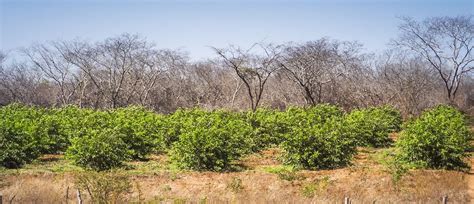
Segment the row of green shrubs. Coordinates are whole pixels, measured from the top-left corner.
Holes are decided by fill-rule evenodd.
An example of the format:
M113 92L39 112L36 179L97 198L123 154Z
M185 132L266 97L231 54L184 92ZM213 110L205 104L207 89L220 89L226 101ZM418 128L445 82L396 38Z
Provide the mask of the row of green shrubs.
M307 169L320 169L335 168L348 165L356 151L356 146L385 147L393 144L388 134L400 131L402 120L399 112L393 108L385 106L354 110L347 114L335 106L323 104L308 108L290 108L285 111L262 109L252 112L206 111L199 109L179 110L169 115L158 114L141 107L131 107L112 110L102 110L82 109L73 106L55 109L47 109L13 104L0 108L0 165L9 168L17 168L37 158L42 154L63 153L77 165L95 170L105 170L121 166L126 160L145 160L150 153L166 153L177 166L184 169L222 171L231 169L236 160L244 155L274 146L280 146L284 151L283 160L288 164ZM462 114L453 108L445 106L440 106L423 114L420 118L411 120L406 124L396 145L401 150L400 159L411 162L418 162L434 168L455 168L462 165L470 136Z

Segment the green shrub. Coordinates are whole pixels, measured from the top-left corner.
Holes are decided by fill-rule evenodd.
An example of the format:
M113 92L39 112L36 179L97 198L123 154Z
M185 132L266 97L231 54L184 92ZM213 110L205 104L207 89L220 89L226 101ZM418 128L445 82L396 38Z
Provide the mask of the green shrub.
M125 160L129 159L130 153L122 139L123 135L114 130L108 129L101 129L88 131L87 135L80 137L73 138L71 144L66 153L67 158L72 160L77 165L99 171L106 170L121 166Z
M356 151L356 145L352 136L345 128L346 125L340 116L326 118L323 123L315 124L311 126L293 127L290 134L282 144L282 147L284 151L284 161L288 164L307 169L328 169L335 168L347 165L351 160Z
M10 168L17 168L22 166L23 164L28 163L35 159L39 156L42 149L42 145L40 141L39 135L35 133L38 128L38 119L41 115L41 113L32 108L17 104L13 104L0 108L0 164L5 167Z
M52 110L52 113L56 118L59 124L58 128L59 128L58 132L63 135L70 139L76 137L80 137L86 134L87 130L91 128L100 128L95 125L102 121L96 121L89 119L91 115L96 114L97 111L92 109L80 108L76 106L69 105L69 106L64 107Z
M162 136L160 132L161 127L159 122L163 119L159 115L147 110L142 107L136 107L132 106L132 107L117 109L112 114L113 124L113 128L119 132L124 137L120 138L127 144L127 149L129 149L133 159L145 159L148 154L157 149L155 146L158 141L162 140Z
M249 152L254 142L251 140L252 128L243 118L232 113L222 111L204 112L200 110L192 110L187 115L193 115L192 118L186 119L181 125L179 139L172 147L171 156L172 161L180 168L196 170L222 171L231 169L231 163L242 155Z
M37 119L37 125L34 126L33 130L34 134L38 135L37 138L39 138L41 146L41 153L46 154L53 154L62 153L66 150L70 143L69 139L69 135L62 131L61 123L62 117L57 117L53 111L45 111L45 114L41 117Z
M160 136L155 143L163 149L170 149L174 142L178 141L179 138L183 131L185 131L185 124L194 122L196 118L200 117L207 114L207 112L203 110L199 109L177 109L174 113L163 118L161 125L163 127L159 129Z
M285 135L289 131L287 126L284 122L285 117L285 113L280 111L264 109L257 109L257 111L253 112L252 111L248 112L246 116L254 131L255 136L254 138L255 147L254 152L262 149L267 148L273 145L278 145L282 142Z
M291 108L286 111L284 122L289 129L281 146L284 151L283 160L288 164L307 169L323 169L336 168L342 166L347 165L356 151L355 143L351 133L347 130L346 125L343 119L343 112L336 106L325 104L320 104L307 109L297 108Z
M354 135L358 145L363 146L380 147L387 146L393 142L389 137L389 133L399 131L402 121L401 114L396 110L392 108L387 106L377 107L362 109L354 110L346 116L346 120L350 130Z
M410 121L406 124L396 145L399 149L399 157L404 161L425 167L434 168L456 169L468 166L462 160L469 155L465 152L469 149L471 136L467 127L465 119L461 112L452 107L442 105L425 112L417 119Z
M284 117L282 121L291 128L298 127L307 127L322 124L334 117L343 117L343 111L336 106L327 104L318 104L318 105L307 108L292 107L286 110Z

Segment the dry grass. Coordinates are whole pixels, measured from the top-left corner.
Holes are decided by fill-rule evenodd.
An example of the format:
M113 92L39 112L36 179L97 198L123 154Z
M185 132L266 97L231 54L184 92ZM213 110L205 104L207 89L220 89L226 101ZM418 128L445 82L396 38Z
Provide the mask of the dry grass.
M375 201L383 203L403 203L410 202L433 203L441 199L443 195L448 195L451 203L469 203L467 173L452 171L436 170L419 170L411 171L396 184L392 182L391 176L383 165L376 159L381 150L375 149L361 149L350 167L333 170L309 171L297 171L295 179L286 179L278 174L278 171L288 171L278 160L279 149L270 149L259 154L251 155L245 158L240 162L245 170L228 173L176 171L169 166L166 157L160 156L152 157L151 161L130 163L129 169L117 171L129 175L132 188L122 202L164 201L168 202L219 203L225 202L248 203L326 203L340 202L348 195L354 203L371 203ZM60 168L71 165L59 158L40 162L20 171L3 170L0 174L3 178L0 189L7 201L15 195L14 201L21 203L66 203L66 192L69 185L69 201L74 202L76 198L76 189L74 185L74 174L79 170L72 168ZM83 198L88 202L88 195L83 191ZM51 169L61 169L64 171L52 171Z

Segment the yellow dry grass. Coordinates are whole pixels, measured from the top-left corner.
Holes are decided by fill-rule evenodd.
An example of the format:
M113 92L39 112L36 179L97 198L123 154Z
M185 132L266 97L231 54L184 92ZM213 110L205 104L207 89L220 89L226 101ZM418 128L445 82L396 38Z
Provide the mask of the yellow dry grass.
M245 168L241 171L226 173L177 171L166 168L167 163L165 158L158 156L147 162L132 164L146 166L145 170L135 170L134 174L129 174L132 188L124 197L123 202L150 202L223 203L329 203L342 202L345 196L350 197L353 203L404 203L408 202L425 203L441 202L441 197L447 195L451 203L467 203L471 201L469 195L472 191L472 178L471 174L456 171L434 170L412 170L397 183L392 182L390 173L373 157L381 150L371 149L361 149L355 158L355 162L350 166L342 169L314 171L297 171L298 179L283 179L278 175L265 169L283 169L278 161L279 149L270 149L259 154L251 155L241 160L241 165ZM14 203L63 203L76 201L76 189L74 185L74 178L75 170L53 173L36 169L12 173L0 173L3 181L0 190L4 196L4 203L13 198ZM47 162L56 162L64 166L64 161L47 161L36 168L55 166ZM87 193L83 191L83 198L87 203L88 199Z

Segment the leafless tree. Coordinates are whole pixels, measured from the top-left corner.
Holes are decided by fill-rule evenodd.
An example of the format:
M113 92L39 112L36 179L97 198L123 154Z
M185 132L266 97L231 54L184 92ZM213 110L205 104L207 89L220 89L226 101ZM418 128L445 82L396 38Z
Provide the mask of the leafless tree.
M1 51L0 52L0 68L3 68L3 64L6 59L6 54Z
M8 90L4 86L0 84L0 105L4 105L9 103L10 101L8 97L7 98ZM6 59L6 54L1 51L0 52L0 80L5 80L5 76L6 77L4 73L5 72L4 67L4 62Z
M150 53L151 46L143 39L136 35L124 34L117 37L106 39L104 42L93 45L86 43L75 42L71 43L63 43L63 47L65 51L67 60L78 67L87 77L91 84L93 84L96 91L93 92L95 96L94 107L99 107L101 102L105 102L106 107L116 108L127 104L138 92L142 97L148 93L148 85L144 83L144 76L150 69L154 69L154 63L150 61L153 57L153 53ZM153 73L145 76L152 77L151 80L145 83L152 83L157 80L153 79ZM139 91L140 85L145 91Z
M244 50L238 47L231 46L225 49L212 48L221 58L225 66L232 68L237 75L246 87L251 110L255 111L258 107L262 98L262 95L265 89L265 86L269 78L275 71L279 69L278 64L278 58L280 57L281 47L268 44L256 43L250 49ZM256 53L252 52L257 48L261 48L260 53Z
M281 59L279 64L288 74L302 89L307 104L312 105L324 102L336 102L329 99L324 100L324 97L328 98L335 94L336 85L338 78L352 74L349 72L358 51L359 45L355 43L347 42L332 41L323 37L321 40L307 42L302 44L291 44L287 45Z
M16 102L46 106L76 104L81 107L114 108L135 104L146 106L163 113L170 113L179 108L200 107L208 109L223 108L238 110L249 108L254 111L261 106L283 109L294 104L298 106L325 103L336 104L347 110L360 107L388 104L396 106L406 115L417 114L424 109L439 103L452 103L465 110L472 110L474 78L473 73L473 21L471 17L442 17L428 19L422 22L406 18L400 27L401 33L398 39L393 41L396 47L385 55L379 55L362 52L362 45L356 42L340 41L325 38L301 43L286 43L280 45L257 43L248 49L232 46L225 48L213 48L217 58L200 61L191 61L187 53L180 50L159 49L146 39L137 35L124 34L97 42L79 41L59 41L33 45L22 51L24 55L19 63L11 56L17 56L14 50L7 61L5 53L0 52L0 105Z
M436 73L429 66L429 64L425 63L418 57L412 57L402 52L391 50L378 58L380 62L376 67L377 71L378 81L376 86L379 87L384 96L384 103L393 105L397 107L402 111L404 115L416 115L426 108L434 105L440 103L438 94L436 93L441 84L437 83Z
M58 89L58 97L57 101L62 105L70 104L74 102L73 101L79 86L82 82L81 78L77 77L77 71L73 65L66 60L62 54L62 51L60 45L55 43L47 44L39 44L32 46L28 49L23 49L22 53L23 52L32 64L31 67L37 70L44 75L45 79L56 85Z
M399 27L400 31L400 36L394 42L395 45L412 50L427 61L436 72L444 84L447 97L452 104L464 77L474 70L474 56L473 52L474 22L472 16L459 16L457 17L437 17L425 19L424 21L420 22L408 17L402 18L403 22Z
M28 65L24 63L13 63L4 68L2 64L2 69L0 69L0 90L4 95L0 98L2 103L6 103L19 102L27 104L32 104L44 106L51 106L54 101L51 101L52 96L50 95L52 87L47 83L43 82L38 74L28 69Z

